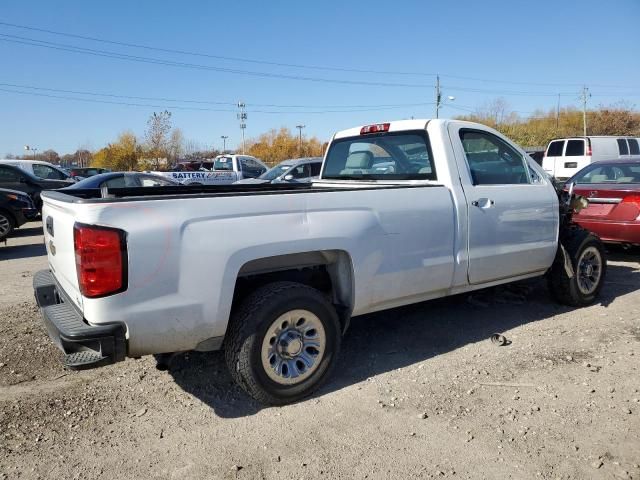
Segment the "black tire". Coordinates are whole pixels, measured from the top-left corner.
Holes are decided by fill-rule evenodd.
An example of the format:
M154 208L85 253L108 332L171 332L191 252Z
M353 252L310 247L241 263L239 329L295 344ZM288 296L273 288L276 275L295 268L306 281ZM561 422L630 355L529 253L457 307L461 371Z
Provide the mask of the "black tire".
M317 290L302 284L291 282L276 282L261 287L247 297L234 312L227 330L224 346L226 362L232 377L248 394L260 403L274 405L282 405L294 402L313 394L329 376L336 362L341 343L341 335L340 322L334 306ZM277 319L282 315L296 309L306 310L314 314L322 324L326 339L323 355L311 375L298 383L285 385L272 380L265 369L261 358L263 342L267 333Z
M3 210L0 210L0 242L5 240L13 231L15 228L15 221L12 215Z
M574 274L572 278L567 274L564 263L564 257L560 249L548 276L548 287L553 298L561 304L577 307L585 306L594 302L598 296L603 285L606 274L607 263L603 244L599 238L581 227L572 227L571 231L563 238L562 243L572 264ZM592 254L596 252L600 259L601 270L594 289L586 293L582 291L578 283L580 272L579 260L588 248Z

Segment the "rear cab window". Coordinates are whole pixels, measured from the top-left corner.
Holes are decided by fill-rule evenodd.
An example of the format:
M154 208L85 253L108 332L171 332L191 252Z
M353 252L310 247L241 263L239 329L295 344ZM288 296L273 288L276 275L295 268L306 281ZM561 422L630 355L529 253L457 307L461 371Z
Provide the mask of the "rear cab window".
M640 147L637 140L635 139L628 139L629 151L630 155L640 155Z
M429 139L425 130L412 131L386 132L369 134L365 133L359 136L337 139L333 141L327 154L322 175L322 179L391 180L437 180Z
M564 140L557 140L551 142L548 147L547 150L546 156L549 157L555 157L562 156L565 142Z
M233 171L233 159L234 158L225 156L226 157L220 157L215 159L214 164L214 170L231 171Z

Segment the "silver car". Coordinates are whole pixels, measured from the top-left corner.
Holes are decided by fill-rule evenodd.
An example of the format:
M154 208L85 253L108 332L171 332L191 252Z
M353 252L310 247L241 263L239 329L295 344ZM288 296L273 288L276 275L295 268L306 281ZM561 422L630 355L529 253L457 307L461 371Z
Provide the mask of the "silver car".
M233 183L236 184L255 184L278 183L308 183L319 177L322 164L322 157L310 157L305 158L285 160L256 178L244 179Z

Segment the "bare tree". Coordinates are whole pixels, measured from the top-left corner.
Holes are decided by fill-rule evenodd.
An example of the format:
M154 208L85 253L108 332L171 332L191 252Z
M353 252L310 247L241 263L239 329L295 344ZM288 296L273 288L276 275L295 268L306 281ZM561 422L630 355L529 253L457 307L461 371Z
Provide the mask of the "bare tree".
M483 123L492 124L496 128L503 124L505 120L509 106L508 102L504 98L500 97L485 104L476 111L475 117Z
M147 122L146 140L149 152L154 164L154 169L159 169L160 159L168 157L169 138L169 134L171 130L171 113L166 110L159 113L154 112L150 117Z
M169 141L168 155L171 163L175 163L184 152L185 149L184 144L184 136L182 132L179 128L175 128L171 133Z
M50 163L59 163L60 159L59 154L55 151L51 149L47 149L40 154L39 157Z

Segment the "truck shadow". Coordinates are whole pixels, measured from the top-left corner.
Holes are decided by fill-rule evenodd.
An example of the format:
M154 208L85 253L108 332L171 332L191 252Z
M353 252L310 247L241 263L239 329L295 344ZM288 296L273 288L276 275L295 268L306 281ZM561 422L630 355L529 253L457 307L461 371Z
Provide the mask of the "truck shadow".
M0 261L26 258L42 256L46 256L47 252L43 243L7 246L0 243Z
M540 278L508 286L496 287L468 294L455 296L354 318L342 346L342 352L333 376L312 398L317 398L384 373L411 365L480 341L488 341L493 333L502 332L572 310L573 309L555 304L546 290L546 282ZM235 418L254 414L266 407L255 402L233 383L227 371L222 352L204 353L191 352L173 358L170 373L180 387L209 406L222 418ZM605 308L617 298L640 288L640 269L630 266L610 265L606 282L601 294L600 304Z

